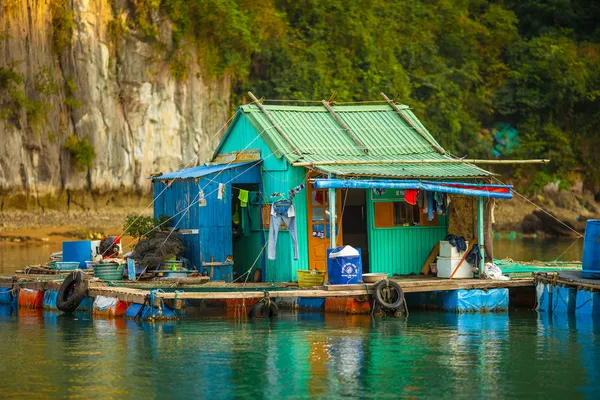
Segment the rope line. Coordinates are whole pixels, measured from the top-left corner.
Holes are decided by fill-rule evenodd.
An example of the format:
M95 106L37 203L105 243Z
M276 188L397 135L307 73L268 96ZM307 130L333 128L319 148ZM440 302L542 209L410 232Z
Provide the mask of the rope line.
M543 212L559 223L564 226L568 229L576 234L578 238L582 238L584 236L563 222L561 221L556 217L541 207L537 205L516 191L517 190L512 189L512 191L527 202L529 203L539 210ZM505 185L505 183L504 183L497 178L495 177L491 177L494 179L498 182Z

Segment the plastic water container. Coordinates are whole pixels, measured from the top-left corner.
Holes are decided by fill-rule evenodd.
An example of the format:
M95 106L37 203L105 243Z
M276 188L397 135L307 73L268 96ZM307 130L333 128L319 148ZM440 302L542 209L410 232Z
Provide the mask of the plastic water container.
M69 242L63 242L62 245L63 256L62 261L65 262L79 262L79 269L87 269L86 261L90 261L92 258L92 248L91 241L71 241Z
M440 251L439 255L442 257L451 258L462 258L464 255L465 251L459 252L456 247L452 246L448 241L440 241ZM469 244L468 240L465 242L468 249Z
M331 285L339 284L357 284L362 282L362 256L361 249L356 249L350 246L341 246L331 249L327 249L327 264L328 280Z
M587 221L584 242L582 261L582 277L589 279L600 279L600 220L596 219Z
M455 258L437 257L437 278L449 278L460 262L462 258ZM460 266L452 278L473 278L472 266L465 260Z

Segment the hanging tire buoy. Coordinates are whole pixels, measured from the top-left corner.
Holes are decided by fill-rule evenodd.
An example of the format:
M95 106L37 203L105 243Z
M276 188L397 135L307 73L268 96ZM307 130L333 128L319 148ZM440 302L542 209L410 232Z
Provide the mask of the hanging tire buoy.
M268 318L278 316L279 311L278 307L276 303L265 297L255 304L251 309L248 315L249 318Z
M387 311L394 312L398 311L404 303L404 297L403 292L399 284L392 280L385 279L377 282L374 287L373 291L374 301L383 309Z
M57 307L60 311L69 312L75 311L86 295L87 289L87 284L84 278L84 272L77 270L68 275L63 282L58 292L56 303Z

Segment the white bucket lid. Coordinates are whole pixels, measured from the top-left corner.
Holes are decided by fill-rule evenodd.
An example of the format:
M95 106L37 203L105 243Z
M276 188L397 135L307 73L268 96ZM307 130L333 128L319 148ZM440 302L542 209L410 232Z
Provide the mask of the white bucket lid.
M356 257L360 255L357 249L356 249L349 245L345 245L340 251L330 253L329 258L348 257Z

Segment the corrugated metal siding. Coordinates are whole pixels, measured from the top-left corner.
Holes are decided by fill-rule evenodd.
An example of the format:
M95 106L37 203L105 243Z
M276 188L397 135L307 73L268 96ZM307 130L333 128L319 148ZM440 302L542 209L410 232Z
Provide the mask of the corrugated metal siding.
M199 178L197 182L193 179L175 180L154 203L154 214L156 218L161 215L176 216L169 222L169 227L173 227L189 229L198 229L199 234L186 234L181 236L186 247L184 256L189 259L191 264L201 270L201 263L213 259L219 262L225 261L226 257L233 254L232 243L231 196L231 185L245 183L260 183L260 174L259 165L249 164L230 169L225 169L213 174ZM153 185L155 199L163 190L166 184L162 181L154 181ZM224 200L218 200L217 193L219 183L226 183L226 195ZM203 189L207 202L206 207L200 207L197 203L199 188ZM214 268L213 280L224 279L219 268Z
M293 250L292 241L287 231L279 231L277 246L277 255L276 260L268 260L266 267L266 280L278 282L297 281L297 269L308 269L308 240L306 192L302 191L294 200L294 205L296 212L296 220L299 254L299 260L293 260ZM306 169L297 167L290 167L289 171L279 171L263 173L264 185L264 193L267 198L274 192L284 192L304 182ZM264 232L268 240L268 231Z
M265 132L256 140L258 134L254 125L242 116L234 123L220 147L219 152L231 152L249 148L260 149L263 160L262 167L262 176L263 192L266 199L274 192L286 192L304 181L306 170L303 168L291 167L285 159L277 159L272 153L265 141L272 128ZM308 269L307 250L308 246L305 191L294 200L297 215L296 220L299 245L299 260L293 260L293 251L291 239L287 231L280 231L277 246L277 259L273 261L265 261L266 265L266 270L263 276L264 280L281 282L297 280L296 269ZM239 271L245 272L250 266L263 246L259 236L250 241L246 240L236 245L235 255L245 252L250 255L244 256L242 261L238 255L235 261L237 271L239 263L244 266ZM264 230L264 238L268 241L268 230ZM266 260L266 248L263 256ZM253 143L247 148L249 142Z
M419 274L424 262L435 244L446 236L448 230L447 226L429 227L405 227L383 228L374 228L374 221L372 191L367 191L368 229L370 272L385 272L391 275L396 274L403 275L412 273Z
M447 235L447 227L401 227L397 228L382 228L372 229L369 237L370 253L370 268L371 272L385 272L391 274L398 274L402 275L407 274L414 273L418 274L422 267L433 246Z
M182 210L185 210L198 193L198 189L193 180L181 180L172 183L172 185L165 190L165 183L156 180L153 184L155 197L164 190L163 194L154 202L154 216L157 218L162 215L173 216ZM199 234L180 235L186 249L184 255L190 262L192 266L200 269L201 263ZM167 223L168 227L174 227L177 223L177 227L187 229L198 229L198 207L192 207L188 211L176 216Z

